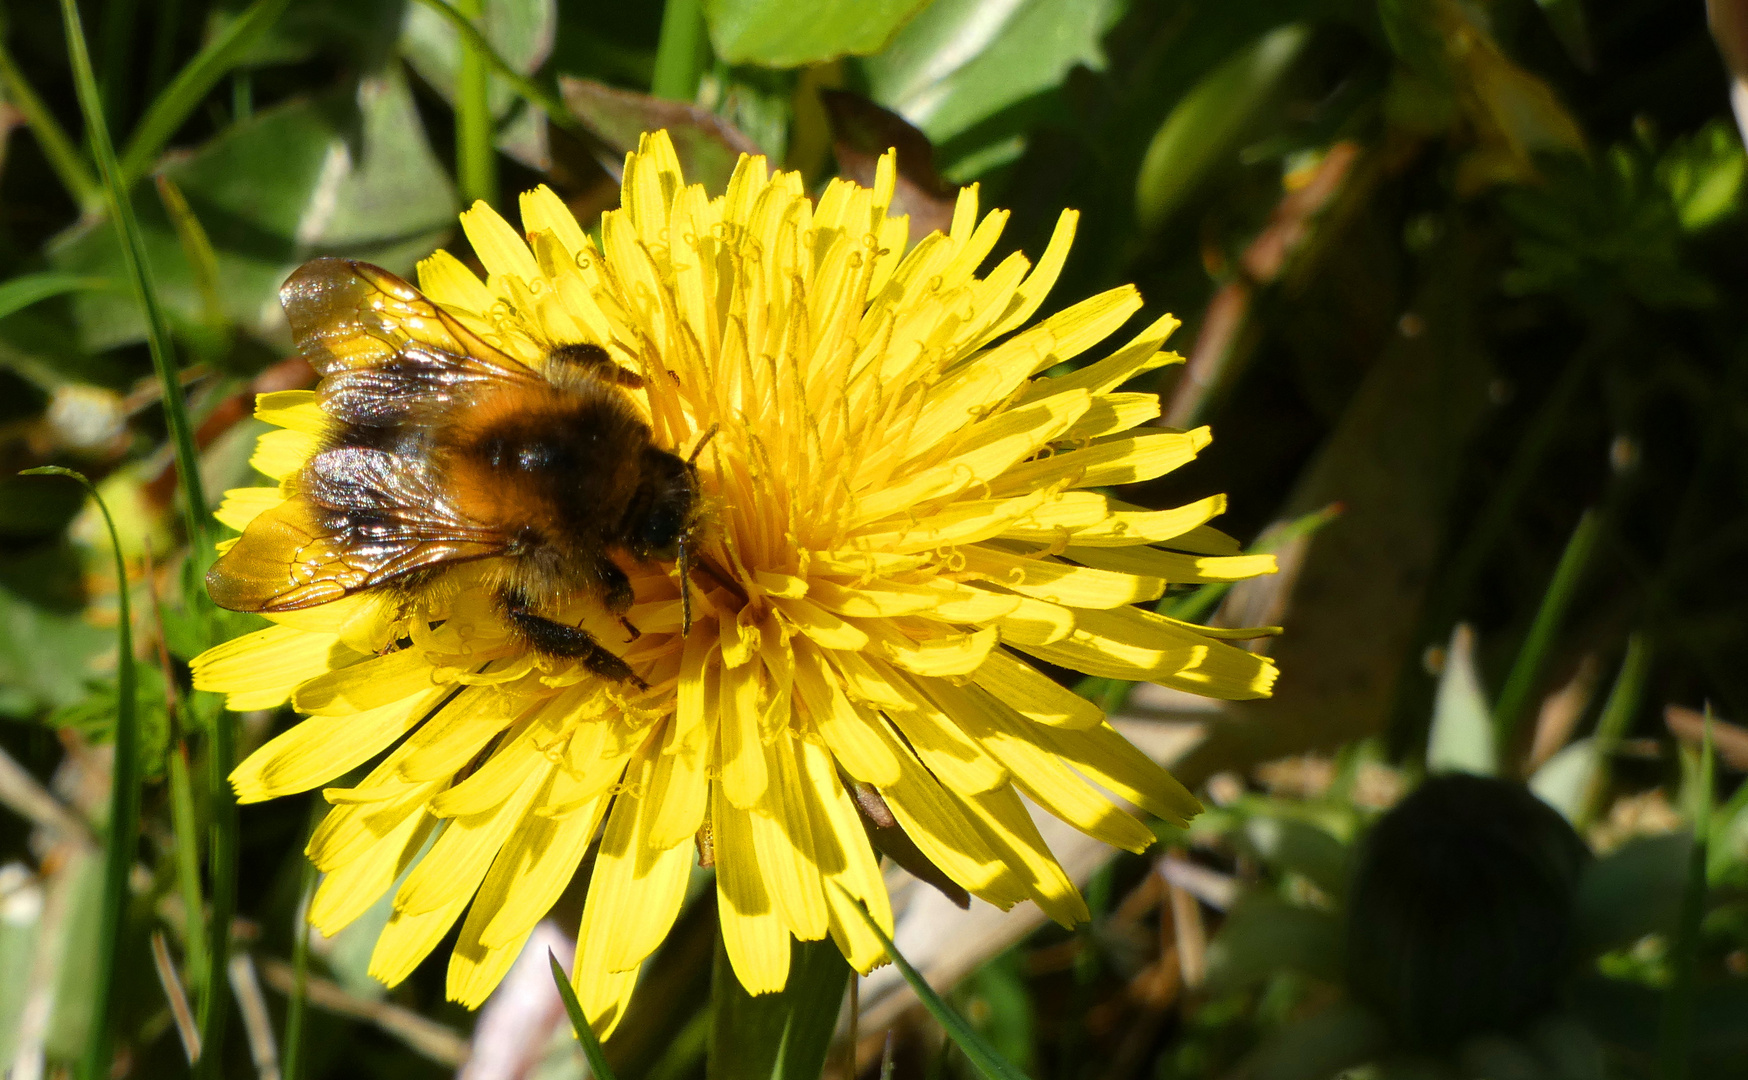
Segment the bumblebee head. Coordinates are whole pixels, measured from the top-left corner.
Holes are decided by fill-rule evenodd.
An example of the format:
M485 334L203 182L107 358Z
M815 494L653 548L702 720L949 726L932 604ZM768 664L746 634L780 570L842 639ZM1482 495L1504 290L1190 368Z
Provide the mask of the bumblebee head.
M696 469L692 464L668 452L650 447L643 451L642 489L634 503L625 532L625 540L634 555L641 559L674 559L679 553L682 543L696 522L699 499Z

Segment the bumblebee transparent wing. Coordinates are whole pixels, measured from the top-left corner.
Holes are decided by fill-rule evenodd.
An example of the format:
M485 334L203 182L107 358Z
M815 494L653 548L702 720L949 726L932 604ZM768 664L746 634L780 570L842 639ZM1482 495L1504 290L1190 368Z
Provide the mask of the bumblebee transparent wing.
M302 354L324 379L321 389L325 410L342 422L380 427L417 423L433 418L453 402L477 396L491 384L540 382L542 376L485 342L429 301L412 285L383 269L367 263L330 258L305 263L283 285L280 297Z
M503 554L509 542L501 532L468 519L437 489L422 462L362 447L341 447L318 454L300 476L301 489L295 496L251 522L237 543L222 556L206 576L213 601L230 610L268 613L310 607L396 580L411 572Z

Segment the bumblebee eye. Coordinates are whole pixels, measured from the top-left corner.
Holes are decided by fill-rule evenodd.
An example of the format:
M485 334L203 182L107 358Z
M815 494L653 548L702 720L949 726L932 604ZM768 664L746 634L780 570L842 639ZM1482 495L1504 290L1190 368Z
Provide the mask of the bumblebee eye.
M643 524L639 539L642 546L654 557L666 559L676 557L680 537L686 526L686 520L690 502L689 497L682 506L677 499L668 499L657 502L651 509Z

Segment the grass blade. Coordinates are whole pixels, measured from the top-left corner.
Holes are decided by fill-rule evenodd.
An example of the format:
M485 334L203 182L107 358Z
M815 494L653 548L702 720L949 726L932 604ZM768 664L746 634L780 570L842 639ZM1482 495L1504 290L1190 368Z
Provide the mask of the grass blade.
M60 0L75 87L87 129L88 140L102 180L102 194L119 235L122 258L132 290L146 318L148 344L162 392L163 406L184 494L184 510L190 541L203 553L207 547L206 501L197 466L197 454L176 364L168 322L156 296L142 238L124 176L117 161L102 110L102 105L75 0Z
M1597 722L1594 737L1596 763L1585 805L1574 825L1581 835L1586 833L1590 825L1602 811L1608 793L1614 753L1637 711L1649 665L1651 650L1648 640L1642 633L1634 633L1628 638L1625 654L1615 681Z
M1579 520L1563 552L1526 637L1493 710L1497 731L1497 743L1502 749L1509 747L1512 735L1535 690L1544 665L1565 614L1573 599L1579 581L1588 565L1599 535L1599 519L1595 511L1586 511Z
M101 512L112 544L118 591L118 636L117 710L114 739L114 759L109 819L105 840L105 865L91 1028L80 1073L89 1080L108 1077L113 1036L110 1027L118 1004L111 1001L129 893L128 880L136 855L142 779L127 570L118 534L112 516L95 487L83 474L59 467L50 466L25 470L24 475L50 475L67 477L82 484Z
M310 929L308 911L316 885L317 873L314 863L305 857L302 864L302 878L300 888L300 900L295 914L293 956L293 984L288 997L283 1051L282 1080L296 1080L301 1064L304 1019L308 994ZM312 815L312 824L320 819Z
M200 878L200 847L190 773L185 746L178 742L168 754L171 822L174 839L177 879L185 910L184 950L191 989L197 1000L204 999L209 949L204 899Z
M483 35L462 36L455 102L457 179L465 204L482 201L492 206L497 201L497 176L493 118L489 98L491 63L485 54L492 51ZM457 12L473 25L483 12L482 0L458 0Z
M232 69L263 32L273 24L288 5L289 0L256 0L182 68L164 91L157 96L134 131L120 160L121 172L128 186L147 175L170 139L206 97L215 85Z
M500 56L470 19L444 0L418 0L454 26L466 52L481 57L489 64L495 74L502 79L520 96L543 111L554 124L576 133L583 133L582 127L557 95L542 87L514 68Z
M664 6L651 89L652 96L691 103L696 99L700 82L708 59L706 25L700 0L670 0Z
M596 1080L617 1080L615 1075L608 1063L601 1045L588 1022L567 976L556 956L549 949L549 961L553 977L571 1023L589 1064L591 1076Z
M5 318L37 302L72 291L105 289L111 286L106 279L49 271L19 275L0 284L0 320Z
M0 95L20 113L34 134L45 157L64 187L83 211L90 211L102 204L103 192L85 159L17 67L9 51L0 44Z
M1709 703L1706 709L1699 772L1690 810L1693 840L1677 935L1672 950L1673 978L1664 998L1659 1034L1660 1080L1685 1080L1690 1070L1696 1010L1698 955L1707 891L1708 844L1714 800L1714 751L1711 722L1712 715Z
M1008 1062L949 1005L943 1000L921 975L899 952L892 941L861 904L845 894L854 910L869 930L880 940L888 955L925 1008L943 1028L947 1035L981 1073L990 1080L1027 1080L1025 1074Z

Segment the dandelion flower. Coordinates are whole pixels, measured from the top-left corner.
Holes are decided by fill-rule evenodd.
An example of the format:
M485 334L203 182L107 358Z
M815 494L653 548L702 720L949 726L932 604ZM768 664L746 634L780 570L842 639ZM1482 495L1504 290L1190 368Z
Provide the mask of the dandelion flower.
M1160 350L1176 320L1163 317L1103 358L1055 378L1039 374L1098 345L1142 307L1134 288L1112 289L1028 327L1065 261L1077 217L1065 212L1036 267L1016 252L979 277L1007 214L979 216L976 188L961 192L950 229L907 248L907 218L890 216L896 159L882 158L872 189L836 179L813 201L799 176L744 157L720 198L685 182L668 136L655 132L626 160L621 209L603 215L598 245L544 186L521 197L522 233L481 203L461 216L487 280L440 251L418 267L424 294L508 357L533 365L553 343L594 342L645 380L633 396L662 447L689 448L714 427L698 468L709 517L691 584L693 625L683 634L680 584L673 564L632 565L634 643L599 605L580 597L564 615L616 649L647 689L531 652L506 628L485 587L459 566L440 595L410 604L371 592L271 618L276 625L214 648L194 662L197 686L227 693L233 710L291 705L306 718L253 753L231 776L240 800L257 801L311 789L381 757L361 781L323 792L332 806L307 848L324 876L308 915L330 935L395 890L370 971L388 985L405 978L462 919L448 969L449 996L474 1007L488 995L598 838L572 978L592 1024L610 1031L680 909L697 852L712 849L722 937L735 974L753 994L785 986L793 940L831 939L861 972L884 958L851 902L890 929L891 911L860 806L879 806L931 864L972 894L1002 908L1028 900L1065 925L1087 918L1085 904L1038 834L1026 800L1109 845L1140 851L1154 838L1112 795L1178 823L1199 809L1184 788L1026 657L1093 675L1158 683L1227 700L1266 696L1276 673L1268 660L1142 606L1173 584L1242 579L1274 568L1205 524L1224 508L1220 496L1165 511L1126 506L1096 489L1154 478L1194 458L1210 435L1153 428L1157 398L1119 389L1138 374L1180 358ZM302 467L327 421L314 392L263 395L257 468L280 480ZM272 487L230 491L217 516L237 530L284 498Z

